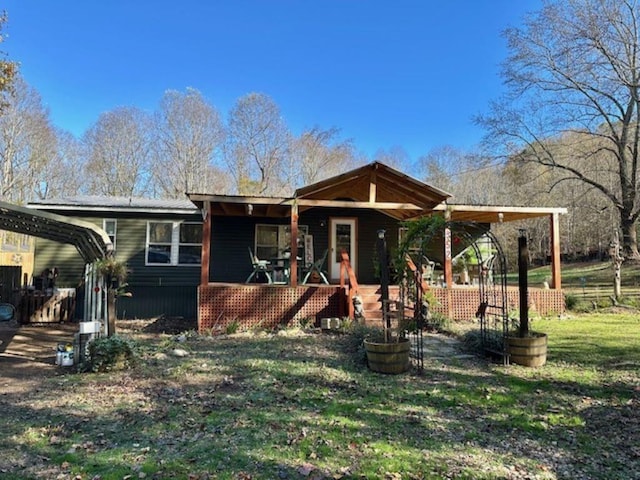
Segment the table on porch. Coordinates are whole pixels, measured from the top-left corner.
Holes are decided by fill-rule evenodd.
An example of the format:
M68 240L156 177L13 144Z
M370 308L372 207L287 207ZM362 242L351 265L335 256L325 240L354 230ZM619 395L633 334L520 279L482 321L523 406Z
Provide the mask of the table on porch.
M271 265L273 284L290 284L291 262L291 257L278 257L269 259ZM302 258L297 257L297 261L298 281L300 281L302 270Z

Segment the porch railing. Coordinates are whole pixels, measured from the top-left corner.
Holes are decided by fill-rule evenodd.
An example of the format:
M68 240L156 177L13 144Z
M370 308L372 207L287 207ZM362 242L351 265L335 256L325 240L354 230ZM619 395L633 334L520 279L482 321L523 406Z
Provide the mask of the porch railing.
M348 317L350 318L354 318L354 309L353 298L358 292L358 282L354 271L350 262L348 253L343 249L341 253L340 274L340 287L344 290L346 294ZM348 283L344 280L347 279Z

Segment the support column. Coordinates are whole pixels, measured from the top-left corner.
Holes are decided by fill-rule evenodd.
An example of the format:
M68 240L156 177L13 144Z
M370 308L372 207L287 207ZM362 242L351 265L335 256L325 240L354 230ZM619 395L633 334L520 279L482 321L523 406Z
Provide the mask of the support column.
M294 201L291 207L291 222L290 229L291 227L290 264L290 286L296 287L298 282L297 273L298 273L297 262L297 257L298 251L297 247L298 241L298 207L296 202Z
M559 213L553 213L550 217L551 254L551 265L552 281L551 288L558 290L561 289L561 271L560 248Z
M210 276L209 277L210 261L211 237L211 228L212 222L211 218L210 205L210 201L204 201L202 209L203 222L202 231L201 265L201 272L200 285L204 286L208 285Z
M444 264L443 268L444 272L444 281L446 288L446 309L448 318L453 318L452 291L453 282L452 261L452 241L450 228L447 225L444 230Z

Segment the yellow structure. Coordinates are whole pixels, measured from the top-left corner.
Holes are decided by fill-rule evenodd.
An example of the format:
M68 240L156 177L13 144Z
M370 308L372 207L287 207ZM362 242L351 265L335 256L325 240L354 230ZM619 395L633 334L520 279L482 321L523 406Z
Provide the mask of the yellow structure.
M0 230L0 266L22 266L23 279L26 273L28 280L32 277L34 265L34 261L35 239L29 235L2 230Z

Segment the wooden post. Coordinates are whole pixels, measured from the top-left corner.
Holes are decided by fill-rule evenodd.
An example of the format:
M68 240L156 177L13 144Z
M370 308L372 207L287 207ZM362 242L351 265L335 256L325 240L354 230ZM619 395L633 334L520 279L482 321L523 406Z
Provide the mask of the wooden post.
M519 304L520 314L519 337L525 337L529 334L528 302L528 250L526 232L521 230L518 240L518 270L519 292Z
M201 267L201 272L200 285L204 286L208 285L210 276L209 268L210 268L211 228L212 221L211 218L210 205L210 201L204 201L202 209L203 222L202 229Z
M297 273L297 254L298 232L298 207L296 202L294 202L291 207L291 235L290 258L290 286L296 287L298 282Z
M552 277L551 288L556 289L561 289L561 271L560 248L559 213L553 213L550 217L551 250L551 269Z

